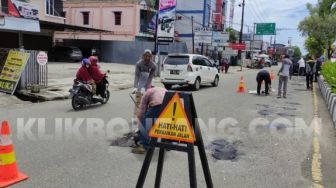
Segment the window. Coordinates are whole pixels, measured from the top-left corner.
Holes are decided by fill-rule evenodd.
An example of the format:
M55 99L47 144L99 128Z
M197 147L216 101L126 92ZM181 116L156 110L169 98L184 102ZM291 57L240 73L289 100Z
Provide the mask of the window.
M83 16L83 25L89 25L89 13L91 12L82 12Z
M121 16L122 12L114 12L115 20L115 25L121 25Z
M45 13L48 15L57 16L61 16L62 9L60 8L63 7L58 4L60 4L59 0L45 0L45 5L46 5L45 9Z

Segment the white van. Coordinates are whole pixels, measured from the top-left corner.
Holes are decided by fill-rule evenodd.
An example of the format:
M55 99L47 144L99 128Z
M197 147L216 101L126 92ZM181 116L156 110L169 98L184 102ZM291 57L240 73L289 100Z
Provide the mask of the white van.
M161 81L167 89L171 89L172 86L177 84L180 85L187 85L191 86L195 90L200 90L200 85L205 84L211 84L216 87L218 86L219 78L218 71L215 65L213 65L207 57L201 55L193 54L170 54L164 62L163 66L163 70L161 74Z

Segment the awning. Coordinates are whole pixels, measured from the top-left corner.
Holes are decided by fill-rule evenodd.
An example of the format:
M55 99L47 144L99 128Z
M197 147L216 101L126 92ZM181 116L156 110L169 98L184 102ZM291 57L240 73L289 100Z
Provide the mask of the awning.
M63 31L67 29L69 30L84 31L95 31L108 32L105 30L103 30L92 28L83 27L79 26L64 24L51 22L45 21L40 20L40 25L41 29L48 29L56 31Z
M1 16L0 27L0 31L1 29L6 30L23 31L34 32L40 32L40 28L39 21L37 20L26 19L9 16Z

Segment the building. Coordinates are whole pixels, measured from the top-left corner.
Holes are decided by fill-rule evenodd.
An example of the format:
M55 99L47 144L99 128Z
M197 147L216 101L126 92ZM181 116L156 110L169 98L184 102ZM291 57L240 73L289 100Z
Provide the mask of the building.
M60 41L67 40L88 40L111 41L133 41L137 39L141 40L143 38L153 38L153 35L147 31L148 25L155 13L151 6L150 6L145 2L140 4L138 0L103 0L105 1L97 0L69 0L64 2L64 13L66 20L66 24L89 28L97 29L102 31L77 31L69 30L58 32L55 35L56 40Z
M65 19L63 16L63 0L36 0L32 1L14 0L1 0L0 7L1 7L0 22L0 48L23 48L29 50L43 50L48 51L53 46L55 41L54 38L55 31L62 31L66 29L79 30L91 30L93 29L67 25L65 23Z

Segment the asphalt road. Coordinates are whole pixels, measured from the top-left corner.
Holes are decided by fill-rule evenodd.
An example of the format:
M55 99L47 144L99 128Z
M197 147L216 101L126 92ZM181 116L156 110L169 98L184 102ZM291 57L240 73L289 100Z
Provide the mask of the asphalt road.
M277 99L274 93L269 96L258 96L248 93L236 94L240 76L244 75L247 90L256 90L255 76L256 70L245 70L220 76L219 88L205 87L198 91L193 93L204 139L206 145L216 139L224 139L237 149L238 155L235 160L215 160L208 150L208 160L215 188L226 187L234 188L251 187L284 187L336 187L336 180L334 176L336 172L336 143L335 132L324 103L317 89L314 107L314 98L311 91L305 91L304 78L295 77L290 81L287 99ZM8 119L11 125L19 169L28 175L29 179L14 186L15 187L112 187L120 188L135 187L145 155L136 155L131 153L131 148L110 146L109 140L114 139L130 130L128 124L131 120L133 106L128 94L129 90L111 92L111 100L107 105L92 107L82 111L76 112L71 109L70 101L55 101L0 109L0 119ZM189 187L188 163L186 154L169 150L166 156L163 172L161 187ZM155 177L158 152L156 151L146 180L145 187L153 187ZM195 149L198 187L206 187L200 161ZM322 118L322 123L313 123L314 109L318 111L318 116ZM273 83L273 88L277 87L277 79ZM277 70L278 66L272 69Z

